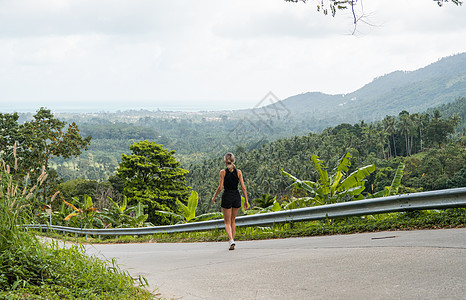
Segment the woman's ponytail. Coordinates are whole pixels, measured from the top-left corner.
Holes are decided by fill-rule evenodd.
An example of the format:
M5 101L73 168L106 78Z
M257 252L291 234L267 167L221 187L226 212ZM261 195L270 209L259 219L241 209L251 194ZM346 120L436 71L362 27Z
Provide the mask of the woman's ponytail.
M224 159L226 165L230 172L237 168L236 167L234 163L235 162L235 158L233 154L234 153L229 152L225 154Z

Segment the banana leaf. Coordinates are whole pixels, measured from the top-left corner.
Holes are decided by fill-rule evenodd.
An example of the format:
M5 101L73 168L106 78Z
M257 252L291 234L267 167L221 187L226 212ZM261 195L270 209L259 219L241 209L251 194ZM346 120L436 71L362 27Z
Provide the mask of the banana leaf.
M314 195L316 194L316 189L312 186L314 186L317 184L311 181L303 181L281 169L281 173L286 176L293 180L294 182L293 184L300 188L301 188L309 192Z
M125 196L124 195L122 204L120 208L120 212L122 212L122 213L126 210L127 206L127 197Z
M90 196L86 195L84 195L85 205L85 210L88 210L93 207L93 205L92 198Z
M63 200L66 205L67 205L75 211L79 211L81 210L77 208L77 207L70 203L64 200Z
M342 177L343 177L344 173L348 172L349 168L351 165L351 163L349 159L352 157L348 151L340 160L337 169L337 173L333 176L332 181L331 188L332 192L336 191Z
M344 191L356 186L360 185L363 180L373 172L375 171L375 166L373 165L369 165L360 168L352 173L346 178L342 181L340 186L337 189L337 191Z
M252 215L260 213L261 209L251 209L246 211L243 213L246 215Z
M319 179L321 182L321 183L329 185L328 171L327 173L326 168L326 167L323 161L316 155L311 155L311 161L314 163L315 167L319 174Z
M258 213L262 213L275 212L280 211L282 208L279 202L277 201L273 201L275 202L271 205L258 211Z
M330 193L330 185L328 173L326 169L326 167L323 161L319 159L320 158L316 155L311 155L311 160L314 164L317 171L319 175L319 181L321 184L327 191L323 192L326 194Z
M401 162L398 166L394 177L388 191L388 195L396 195L401 184L402 176L403 178L404 172L405 164Z
M322 203L317 203L316 199L315 198L305 197L304 198L300 198L296 199L285 205L284 206L283 208L286 210L294 209L299 208L303 208L311 206L313 206L316 204L324 204Z
M363 190L364 192L365 187L363 183L361 186L359 186L353 187L345 191L345 194L354 195L352 196L359 195Z
M367 198L373 198L384 197L398 194L399 187L401 186L401 181L404 174L404 170L405 166L404 163L401 162L398 166L394 177L390 186L386 186L384 189L366 197Z
M171 212L158 210L156 211L155 212L155 213L161 215L165 215L175 218L177 220L185 220L185 218L181 215Z
M138 217L142 215L144 215L144 208L148 207L148 205L144 205L142 202L138 202L137 206L136 204L136 210L135 208L136 213L136 217Z
M72 213L70 214L63 219L66 221L67 221L71 219L73 217L78 216L78 213Z
M198 205L198 201L199 197L198 198L198 193L194 191L192 191L191 194L188 199L188 209L189 213L188 220L195 218L195 215L196 209Z
M223 218L223 214L219 212L215 212L211 213L208 213L200 215L192 219L191 218L191 222L205 221L213 219L216 219Z

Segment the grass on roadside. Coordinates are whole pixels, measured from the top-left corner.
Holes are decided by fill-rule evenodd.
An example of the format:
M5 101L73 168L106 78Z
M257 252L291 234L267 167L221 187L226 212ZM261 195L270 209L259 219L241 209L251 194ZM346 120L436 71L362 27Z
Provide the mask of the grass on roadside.
M57 243L47 244L41 243L33 236L23 233L22 242L17 244L8 251L3 251L0 257L1 264L0 269L0 299L151 299L155 297L148 291L135 285L145 286L147 284L143 278L132 278L127 272L122 270L116 265L115 261L105 262L95 257L87 256L82 246L73 246L68 249L61 248Z
M106 262L95 257L87 256L82 246L73 246L67 249L58 246L58 243L47 244L40 242L34 234L19 225L30 223L36 213L34 209L38 205L40 197L38 189L47 176L43 171L31 188L29 175L20 183L11 172L11 168L3 162L0 168L0 299L45 299L49 300L70 299L153 299L154 295L144 288L148 284L143 277L135 278L131 277L129 273L119 268L114 261Z

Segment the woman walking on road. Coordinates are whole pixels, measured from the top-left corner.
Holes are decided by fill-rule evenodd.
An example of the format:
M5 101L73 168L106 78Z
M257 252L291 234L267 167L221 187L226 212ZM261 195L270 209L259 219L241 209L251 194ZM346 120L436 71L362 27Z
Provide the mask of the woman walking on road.
M224 161L227 168L220 170L220 178L219 185L211 201L215 204L215 199L222 190L224 189L222 196L221 205L224 218L225 229L229 239L229 250L234 250L235 246L234 238L235 234L235 219L239 209L241 206L241 197L237 187L239 182L245 199L244 208L247 209L249 208L247 193L243 178L242 172L234 166L235 159L234 155L230 152L224 155Z

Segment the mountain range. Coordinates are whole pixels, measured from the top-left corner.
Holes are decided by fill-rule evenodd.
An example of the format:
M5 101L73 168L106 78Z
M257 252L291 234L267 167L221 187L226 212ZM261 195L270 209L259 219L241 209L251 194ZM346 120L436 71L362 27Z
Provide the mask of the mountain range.
M292 96L280 101L282 106L287 108L296 118L318 121L326 121L327 125L334 125L342 123L355 123L361 120L368 122L382 119L387 115L396 115L401 111L405 110L411 113L425 111L429 108L452 102L457 98L466 96L466 52L440 59L436 62L415 71L396 71L379 77L354 92L347 94L330 95L317 92L310 92Z

